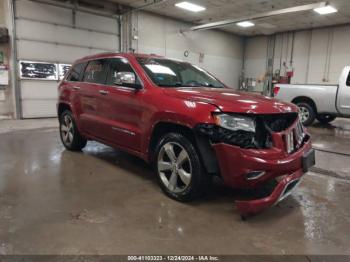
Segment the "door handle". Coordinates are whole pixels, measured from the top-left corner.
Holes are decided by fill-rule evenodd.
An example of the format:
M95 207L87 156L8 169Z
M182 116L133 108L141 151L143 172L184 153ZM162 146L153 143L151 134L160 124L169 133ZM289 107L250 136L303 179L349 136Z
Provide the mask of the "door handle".
M80 90L81 88L77 86L76 86L71 87L75 90Z
M99 92L101 95L105 95L109 94L109 92L104 90L99 90Z

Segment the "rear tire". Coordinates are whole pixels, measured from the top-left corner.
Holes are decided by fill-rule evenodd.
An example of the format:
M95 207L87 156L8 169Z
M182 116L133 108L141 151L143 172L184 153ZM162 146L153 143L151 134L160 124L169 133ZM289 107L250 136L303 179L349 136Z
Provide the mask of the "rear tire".
M310 103L304 102L297 102L296 104L299 108L299 116L301 121L304 126L308 126L312 124L314 121L316 117L316 113L314 107L309 104Z
M87 140L80 134L75 122L72 112L68 110L66 110L59 116L60 132L60 137L62 142L66 149L70 150L71 151L79 151L85 147L87 143Z
M337 117L332 115L326 114L319 114L321 115L317 115L316 118L319 122L323 124L327 124L335 120L336 118Z
M205 171L200 160L200 158L193 143L183 135L178 133L168 133L161 137L156 147L153 164L158 177L159 184L164 193L171 198L183 202L191 201L195 199L205 192L210 183L210 176Z

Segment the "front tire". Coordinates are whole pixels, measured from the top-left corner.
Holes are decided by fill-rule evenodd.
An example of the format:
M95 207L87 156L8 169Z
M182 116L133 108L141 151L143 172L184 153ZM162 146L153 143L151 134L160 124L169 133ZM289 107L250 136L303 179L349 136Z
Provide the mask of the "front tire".
M154 168L157 174L160 186L164 193L171 198L179 201L184 202L193 200L202 194L207 189L210 180L209 176L205 171L203 167L198 154L192 142L184 136L178 133L168 133L161 138L158 143L155 151L154 164Z
M319 122L323 124L327 124L335 120L336 118L336 116L325 114L319 114L321 115L317 115L316 118Z
M70 150L71 151L79 151L85 147L87 143L87 140L80 134L75 122L72 112L68 110L66 110L61 114L59 118L60 130L60 137L62 142L66 149Z
M308 126L312 124L314 121L316 117L316 113L314 108L308 103L304 102L297 102L296 104L299 108L299 116L301 121L304 126Z

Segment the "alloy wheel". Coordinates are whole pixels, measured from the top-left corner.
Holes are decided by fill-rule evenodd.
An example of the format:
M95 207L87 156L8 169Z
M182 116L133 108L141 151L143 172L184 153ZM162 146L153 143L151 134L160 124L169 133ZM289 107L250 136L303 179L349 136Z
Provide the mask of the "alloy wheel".
M188 153L180 144L173 142L168 142L162 146L159 152L158 159L157 168L158 166L158 172L162 182L171 192L176 193L182 192L187 189L190 184L192 176L192 168L190 158Z
M299 107L299 116L301 120L302 123L304 123L308 120L310 116L310 112L309 111L306 107L300 106Z
M63 142L68 146L72 144L74 136L74 131L73 120L70 115L65 115L63 119L63 121L61 121L61 133Z

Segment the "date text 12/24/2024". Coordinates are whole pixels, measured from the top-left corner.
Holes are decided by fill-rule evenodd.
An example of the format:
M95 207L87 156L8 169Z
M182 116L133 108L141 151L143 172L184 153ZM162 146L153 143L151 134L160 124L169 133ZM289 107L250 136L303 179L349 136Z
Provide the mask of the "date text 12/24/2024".
M215 256L204 255L194 256L164 256L158 255L160 256L128 256L128 261L218 261L220 260L219 257Z

